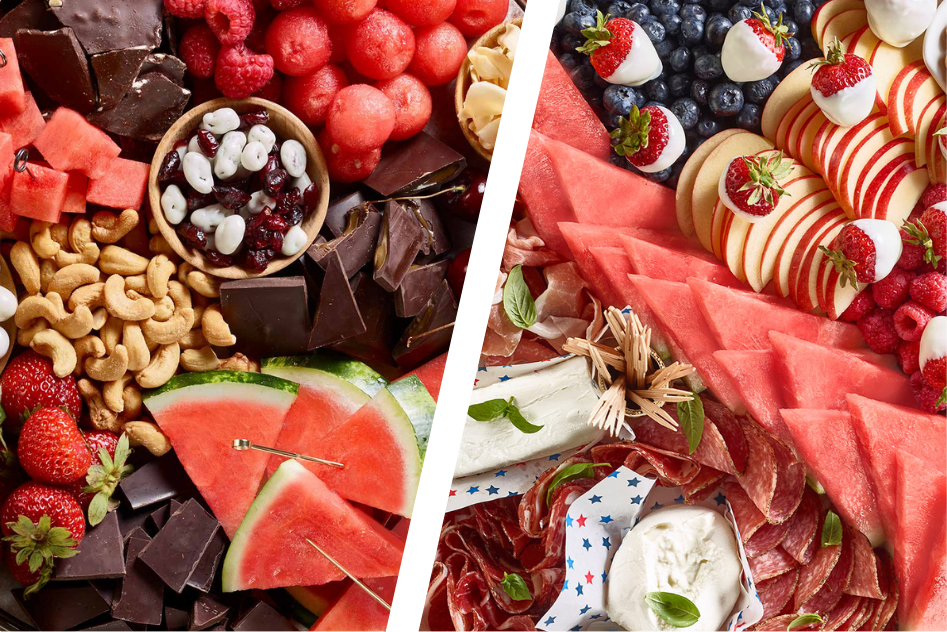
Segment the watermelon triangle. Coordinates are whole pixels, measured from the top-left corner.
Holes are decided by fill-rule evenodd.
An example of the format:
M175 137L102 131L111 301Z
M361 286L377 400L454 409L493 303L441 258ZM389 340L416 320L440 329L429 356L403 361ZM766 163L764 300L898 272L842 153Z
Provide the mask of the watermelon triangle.
M548 137L564 143L604 160L608 159L612 150L609 135L600 120L554 55L548 52L541 88L532 124L532 128Z
M351 506L295 460L287 460L277 470L262 489L233 537L223 565L222 582L224 592L304 585L317 585L345 578L344 574L306 540L313 542L355 576L361 578L396 576L399 571L404 542L365 514Z
M873 546L879 546L885 538L875 498L868 481L850 414L846 411L814 409L789 409L781 411L782 417L791 434L798 451L810 470L822 485L843 519L866 536Z
M342 595L317 621L311 630L315 632L324 631L377 631L386 629L390 612L375 600L359 586L351 584ZM393 599L398 577L368 579L364 582L370 589L390 604Z
M859 441L867 474L874 490L886 534L890 537L897 532L896 493L896 451L901 449L923 459L931 466L943 472L947 461L947 449L944 439L946 430L943 416L928 414L909 408L889 404L853 394L846 397L856 435Z
M623 248L611 246L589 246L587 253L593 261L594 268L597 272L596 277L603 278L608 287L610 295L618 296L617 287L621 284L627 284L627 275L635 272ZM626 307L610 300L609 304L621 308Z
M783 406L781 386L776 380L775 358L771 350L747 351L720 350L713 353L713 357L730 380L750 414L759 424L793 447L792 437L778 410Z
M688 281L704 316L723 348L734 350L750 350L769 349L771 345L768 335L768 331L778 331L825 347L848 348L861 348L864 343L860 331L854 325L803 312L794 307L781 304L767 296L723 287L695 277Z
M696 277L719 285L739 286L740 282L732 274L727 267L712 259L703 251L698 252L692 248L686 251L675 249L633 237L621 235L621 240L629 258L637 273L652 278L683 283L690 277Z
M546 138L545 143L549 158L559 178L564 193L578 222L616 227L630 227L670 231L677 230L675 193L673 189L649 181L638 175L562 143Z
M771 330L769 337L777 358L777 370L783 385L784 400L788 408L818 408L844 410L846 406L845 394L852 393L899 405L913 406L914 398L908 379L901 371L876 365L851 352L828 348Z
M713 353L719 350L719 346L711 330L700 314L696 301L687 284L653 279L638 275L629 275L630 282L641 294L650 309L671 349L674 359L691 364L695 367L702 381L712 391L719 401L735 412L745 410L739 395L730 379L713 357Z
M908 614L903 619L904 629L915 630L937 630L941 631L947 629L947 532L945 532L946 523L941 519L939 531L939 535L935 538L933 548L930 552L930 572L926 580L921 586Z
M519 183L519 194L529 210L530 219L537 233L548 246L564 257L569 257L569 250L561 234L558 226L559 222L574 222L576 218L547 152L547 140L542 134L531 130Z
M413 376L419 379L434 399L437 400L439 393L447 360L447 353L444 353L415 369L399 379L399 381Z
M606 306L622 307L621 299L609 280L605 271L595 260L590 249L595 247L621 248L621 243L618 237L618 231L628 229L608 229L603 227L571 222L561 222L559 227L573 259L578 267L582 277L588 282L597 297L604 302ZM620 278L625 282L623 274Z

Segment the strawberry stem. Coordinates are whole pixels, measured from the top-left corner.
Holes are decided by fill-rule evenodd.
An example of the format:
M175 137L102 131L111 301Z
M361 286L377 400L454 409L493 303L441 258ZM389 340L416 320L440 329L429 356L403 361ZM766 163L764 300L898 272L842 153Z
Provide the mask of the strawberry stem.
M608 29L606 25L610 18L610 15L603 15L601 11L596 11L596 25L581 31L582 35L586 37L586 42L582 45L576 48L576 51L586 55L590 55L595 51L610 44L614 34Z
M942 257L935 252L933 241L928 230L920 220L916 220L916 224L906 221L902 227L909 237L906 242L922 247L924 250L924 261L935 267L937 267Z
M795 34L789 32L788 26L783 25L783 13L779 13L778 23L774 26L765 10L765 5L761 1L760 12L753 12L752 15L756 17L770 33L774 35L776 47L782 46L782 40L793 36Z
M849 259L840 251L832 250L820 244L819 248L834 266L836 270L840 275L840 283L843 288L850 282L853 287L857 287L857 275L856 271L857 263Z
M619 117L619 127L610 132L610 138L619 140L614 149L617 154L625 157L635 154L640 150L648 147L651 121L651 115L648 111L640 112L637 106L632 106L628 119Z
M845 55L840 41L836 37L833 43L829 45L824 58L814 60L808 65L808 69L815 71L820 67L826 65L840 65L844 63L845 59Z

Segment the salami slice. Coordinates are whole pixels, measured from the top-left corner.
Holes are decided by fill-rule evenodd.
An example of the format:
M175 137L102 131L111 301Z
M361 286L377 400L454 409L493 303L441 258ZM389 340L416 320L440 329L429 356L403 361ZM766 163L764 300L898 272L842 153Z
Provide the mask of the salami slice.
M551 468L542 474L522 498L518 508L519 522L522 529L528 536L535 538L541 538L549 511L547 504L547 494L549 487L558 472L574 464L590 462L587 456L580 453L564 460L556 466Z
M758 583L773 578L797 568L799 566L794 559L780 548L777 548L761 556L754 558L748 560L751 573L753 580Z
M724 491L740 532L741 538L744 544L766 523L765 517L756 506L739 483L729 480L724 483Z
M700 466L693 458L671 451L656 448L635 443L635 449L626 459L624 465L642 475L657 477L662 485L672 487L684 485L694 479L700 470Z
M777 480L769 510L766 514L769 521L778 524L785 522L791 517L799 505L806 486L806 474L805 465L798 460L788 446L780 439L771 434L765 433L773 451L777 466Z
M851 536L849 529L844 529L839 558L826 580L817 593L802 605L802 612L817 612L823 614L829 613L842 597L844 588L848 585L852 571L853 563Z
M787 615L780 615L769 619L765 619L751 628L752 630L767 631L776 631L785 632L794 619L799 615L793 614ZM794 630L810 630L815 628L807 627L802 627L798 628L794 628Z
M537 570L564 566L566 539L566 517L571 504L597 483L592 479L579 479L571 482L562 484L553 491L548 523L545 528L542 540L545 556L539 563L528 569L532 572Z
M801 502L793 515L789 530L781 544L782 548L791 555L801 564L808 564L815 552L814 541L817 547L817 532L821 523L821 514L822 510L821 503L816 493L807 487L804 491Z
M762 620L766 620L779 614L792 598L798 579L798 569L794 569L757 585L758 593L763 606Z
M726 475L722 472L713 469L709 467L701 467L700 472L693 480L682 486L682 491L686 503L693 504L702 502L708 498L716 491Z
M859 608L851 615L847 621L843 622L839 629L850 630L857 630L865 623L874 611L875 605L883 601L866 598L861 598L861 602Z
M747 494L764 516L768 517L777 483L777 463L774 451L764 432L753 423L745 422L743 426L746 436L748 448L748 460L746 470L743 476L738 479Z
M844 590L848 594L876 599L883 599L885 595L882 588L882 582L880 578L878 558L865 535L852 529L852 543L853 569L848 585Z
M883 572L886 573L889 579L889 588L887 596L880 606L871 627L874 630L880 630L885 629L897 609L899 598L899 586L897 580L892 573L893 566L887 556L880 556L879 560L883 561Z
M825 623L822 630L836 630L843 629L845 624L858 610L861 606L863 598L845 594L824 618Z
M795 596L795 609L799 610L805 603L819 592L828 579L836 565L841 555L843 546L839 544L825 547L820 546L811 562L802 567L800 579Z
M747 557L751 558L764 554L777 547L785 539L792 522L787 520L781 524L776 524L766 523L759 528L745 544L745 550Z
M730 462L735 470L736 475L740 476L745 472L748 455L748 448L746 436L741 424L737 417L725 406L706 397L702 397L702 403L704 407L706 417L712 420L716 429L726 446Z

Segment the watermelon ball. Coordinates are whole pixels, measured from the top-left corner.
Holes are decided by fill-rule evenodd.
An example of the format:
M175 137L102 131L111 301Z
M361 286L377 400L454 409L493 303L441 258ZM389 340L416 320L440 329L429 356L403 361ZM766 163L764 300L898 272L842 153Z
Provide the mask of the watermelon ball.
M449 19L466 37L478 37L505 20L509 9L508 0L457 0L455 8Z
M292 76L304 76L320 70L328 63L331 55L331 41L329 36L328 25L313 7L301 7L280 13L273 21L267 31L265 40L267 52L272 56L277 69L285 74Z
M380 162L382 152L380 147L364 152L345 152L332 138L325 127L319 134L317 138L324 155L329 176L331 180L342 183L352 183L364 180L373 172Z
M381 147L389 138L394 128L396 116L396 111L393 103L385 94L376 88L363 84L343 87L330 107L327 117L326 126L332 138L347 152L362 153Z
M376 83L375 87L384 93L391 101L395 109L395 124L390 136L390 140L405 140L412 137L421 131L431 118L432 110L432 98L426 86L417 78L409 74L401 74L394 78Z
M387 0L387 8L407 23L413 26L434 26L447 20L455 9L457 0L427 0L421 3L417 0Z
M330 64L315 73L302 77L291 77L286 80L284 90L284 105L307 125L312 126L319 126L325 124L329 109L339 91L348 85L348 80L343 70L337 66Z
M415 33L416 43L415 54L408 71L429 86L437 86L446 84L456 77L468 51L466 42L462 33L450 23L445 22L436 26L417 29Z
M412 28L391 12L376 8L367 18L349 30L346 45L346 51L349 61L360 74L375 80L390 79L405 71L411 62L415 51L415 37Z
M351 24L362 20L369 15L376 6L378 0L315 0L315 5L319 10L323 16L333 24Z

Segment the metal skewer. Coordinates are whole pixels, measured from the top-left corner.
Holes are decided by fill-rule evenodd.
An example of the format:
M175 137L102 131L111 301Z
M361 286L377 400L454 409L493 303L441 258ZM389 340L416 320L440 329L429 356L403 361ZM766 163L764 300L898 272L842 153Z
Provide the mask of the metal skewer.
M338 562L312 541L306 538L306 541L349 578L360 588L389 611L391 610L391 605L366 585L353 575Z
M289 458L302 460L319 463L325 465L340 468L344 468L344 464L314 457L255 444L248 440L244 439L235 439L231 445L237 451L254 450L270 453Z

